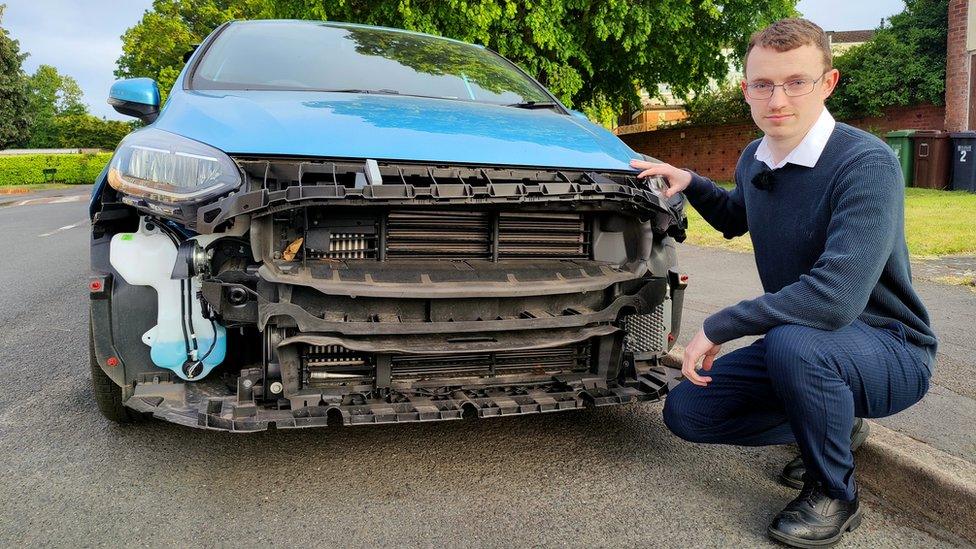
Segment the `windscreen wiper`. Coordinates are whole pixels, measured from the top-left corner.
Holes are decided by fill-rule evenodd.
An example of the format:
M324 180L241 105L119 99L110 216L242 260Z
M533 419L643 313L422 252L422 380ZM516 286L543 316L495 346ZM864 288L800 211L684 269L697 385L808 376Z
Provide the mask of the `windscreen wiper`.
M559 107L556 102L546 101L526 101L528 102L514 103L505 106L526 109L558 109Z
M446 96L437 96L405 93L392 89L361 89L351 88L349 89L316 89L311 91L331 93L350 93L365 94L388 95L395 95L407 97L429 98L438 99L458 100L458 97Z
M347 89L319 89L314 91L334 93L349 93L372 94L395 95L400 95L399 91L391 89L361 89L349 88Z

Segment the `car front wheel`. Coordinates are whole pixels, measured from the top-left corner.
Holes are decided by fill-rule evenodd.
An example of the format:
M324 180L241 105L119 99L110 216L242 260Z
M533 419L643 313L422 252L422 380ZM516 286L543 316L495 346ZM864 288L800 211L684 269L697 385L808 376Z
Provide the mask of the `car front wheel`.
M97 361L94 349L94 338L90 329L89 334L89 351L93 396L101 413L109 420L122 424L135 422L141 420L141 414L124 406L121 387L116 384L104 373Z

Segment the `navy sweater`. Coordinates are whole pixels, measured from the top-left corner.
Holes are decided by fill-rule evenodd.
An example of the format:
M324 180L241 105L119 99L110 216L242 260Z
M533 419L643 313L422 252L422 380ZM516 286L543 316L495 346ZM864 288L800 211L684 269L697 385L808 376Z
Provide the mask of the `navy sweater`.
M909 257L904 232L904 190L899 165L891 149L871 134L842 123L837 123L815 168L788 164L773 172L774 183L768 191L757 188L752 182L754 175L768 168L754 156L759 139L746 146L736 166L734 190L727 191L695 173L685 195L706 220L729 239L750 232L755 252L755 259L765 294L724 309L707 318L702 326L707 338L717 344L744 336L764 334L777 325L794 324L825 330L837 330L859 319L872 327L893 327L894 322L904 325L907 341L926 350L932 367L938 342L931 328L927 311L912 286Z

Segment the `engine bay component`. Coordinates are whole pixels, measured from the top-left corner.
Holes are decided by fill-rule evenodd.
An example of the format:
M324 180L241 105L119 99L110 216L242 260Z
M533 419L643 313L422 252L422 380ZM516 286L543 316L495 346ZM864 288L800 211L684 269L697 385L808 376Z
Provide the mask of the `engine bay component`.
M202 286L198 277L173 279L171 275L178 258L176 239L168 234L156 223L142 218L137 232L129 233L124 232L113 235L110 248L110 264L129 285L150 286L156 290L158 299L157 324L142 336L143 342L150 347L153 364L172 371L183 380L201 379L224 360L226 352L226 329L214 320L204 318L202 306L196 296Z
M683 228L681 208L658 202L624 175L516 170L416 167L378 163L383 184L335 185L360 164L236 159L246 177L242 190L200 206L196 225L174 222L174 215L146 216L112 231L111 263L128 283L163 288L158 323L143 340L152 347L153 363L176 374L164 378L144 369L134 376L126 406L185 424L239 431L281 427L441 420L550 411L659 399L669 384L660 362L676 339L684 282L674 276L674 243ZM444 170L468 179L458 184L441 183ZM135 210L122 196L120 207Z

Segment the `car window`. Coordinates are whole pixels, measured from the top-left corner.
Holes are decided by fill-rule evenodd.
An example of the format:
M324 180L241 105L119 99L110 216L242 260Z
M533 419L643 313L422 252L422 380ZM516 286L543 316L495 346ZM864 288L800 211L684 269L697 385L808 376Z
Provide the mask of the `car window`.
M390 30L320 23L297 22L283 23L233 24L221 32L196 68L191 81L192 89L326 90L339 91L367 90L377 93L394 93L503 104L551 101L550 97L536 84L499 56L483 48L450 40Z

